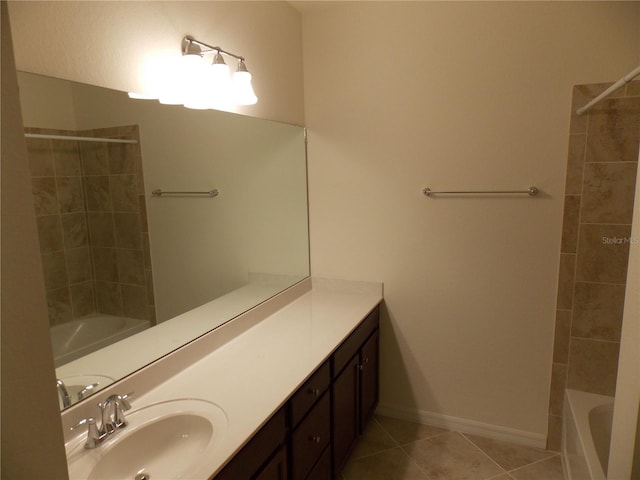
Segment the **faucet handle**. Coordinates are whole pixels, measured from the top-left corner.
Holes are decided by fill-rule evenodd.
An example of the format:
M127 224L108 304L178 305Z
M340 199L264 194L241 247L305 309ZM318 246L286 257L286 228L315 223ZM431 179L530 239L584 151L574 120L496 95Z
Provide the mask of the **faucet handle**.
M74 430L86 424L91 426L91 424L95 425L95 418L91 417L87 417L89 418L84 418L74 425L70 427L70 430Z
M119 394L114 401L114 423L117 428L122 428L127 427L128 423L125 417L124 412L130 410L131 406L127 399L133 395L133 392L120 396Z
M123 411L127 411L131 409L131 406L128 400L129 398L133 396L135 392L130 392L126 394L121 396L120 395L120 400Z
M94 389L99 386L98 382L87 385L78 392L77 396L78 400L82 400L86 394L90 392Z
M77 424L70 427L70 430L74 430L86 424L87 426L87 438L84 447L87 449L93 449L99 444L103 437L97 427L95 419L91 417L81 419Z

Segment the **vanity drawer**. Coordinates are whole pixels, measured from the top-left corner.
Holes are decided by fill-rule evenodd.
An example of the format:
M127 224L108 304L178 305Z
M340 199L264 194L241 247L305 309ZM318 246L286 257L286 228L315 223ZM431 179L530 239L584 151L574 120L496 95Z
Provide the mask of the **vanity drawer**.
M293 396L290 403L291 413L291 425L295 428L309 410L318 400L328 388L330 383L330 362L326 361L323 365L319 367L316 371L298 390Z
M379 322L379 307L376 307L360 324L333 354L333 379L341 372L351 359L357 352L371 334L378 328Z
M230 463L225 466L221 472L212 478L216 480L241 480L254 478L261 468L271 456L276 449L285 442L286 432L285 414L284 409L280 409L251 439L233 458Z
M306 478L314 465L328 446L330 438L330 423L331 419L330 410L330 397L329 392L326 392L316 405L293 433L291 437L291 480L302 480Z

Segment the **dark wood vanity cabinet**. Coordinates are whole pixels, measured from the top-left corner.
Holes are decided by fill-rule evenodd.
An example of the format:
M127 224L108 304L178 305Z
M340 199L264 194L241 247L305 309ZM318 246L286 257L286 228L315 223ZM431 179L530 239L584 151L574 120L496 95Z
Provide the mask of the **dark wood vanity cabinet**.
M219 480L330 480L338 477L366 423L372 416L378 401L379 339L379 310L377 306L351 334L290 398L286 405L278 411L214 479Z
M369 338L360 351L360 374L359 385L360 389L359 394L359 407L360 433L362 433L367 422L372 418L379 399L379 332L376 330Z
M379 364L379 314L376 308L336 351L333 358L332 402L333 450L333 477L337 478L344 467L356 443L366 424L373 414L379 398L379 384L378 380Z
M329 387L331 382L330 361L328 360L317 369L309 379L298 389L289 402L291 432L290 439L290 480L305 480L317 475L316 466L326 450L330 449L331 430L330 426L331 416L331 400Z
M281 408L251 439L218 474L211 478L217 480L288 480L288 468L286 442L287 433L285 408Z
M281 447L276 452L268 463L263 467L255 478L255 480L288 480L287 467L287 456L285 447ZM246 478L252 478L251 476Z

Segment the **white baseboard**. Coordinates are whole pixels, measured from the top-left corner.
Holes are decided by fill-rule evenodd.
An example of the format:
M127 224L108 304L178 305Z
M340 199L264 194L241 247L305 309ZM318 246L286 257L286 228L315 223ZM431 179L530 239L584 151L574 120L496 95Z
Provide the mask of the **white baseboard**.
M376 410L376 414L422 424L430 425L456 431L480 436L497 440L509 442L520 445L542 449L546 449L546 435L510 428L452 416L391 405L379 404Z

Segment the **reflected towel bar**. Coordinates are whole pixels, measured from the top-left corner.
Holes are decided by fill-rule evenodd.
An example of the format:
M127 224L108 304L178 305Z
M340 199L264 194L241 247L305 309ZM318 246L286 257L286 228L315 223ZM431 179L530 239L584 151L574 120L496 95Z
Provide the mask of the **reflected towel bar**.
M511 194L526 194L530 196L536 196L539 192L538 187L532 186L525 190L501 191L434 191L427 187L422 190L423 194L428 197L432 195L443 194L476 194L480 195Z
M137 140L129 139L109 138L93 137L75 136L67 135L45 134L25 133L25 138L47 139L77 141L93 142L110 143L133 144L137 144L139 142Z
M202 196L215 197L219 195L219 190L215 188L209 191L162 191L161 189L157 189L152 191L152 195L158 197L167 195L170 196Z

